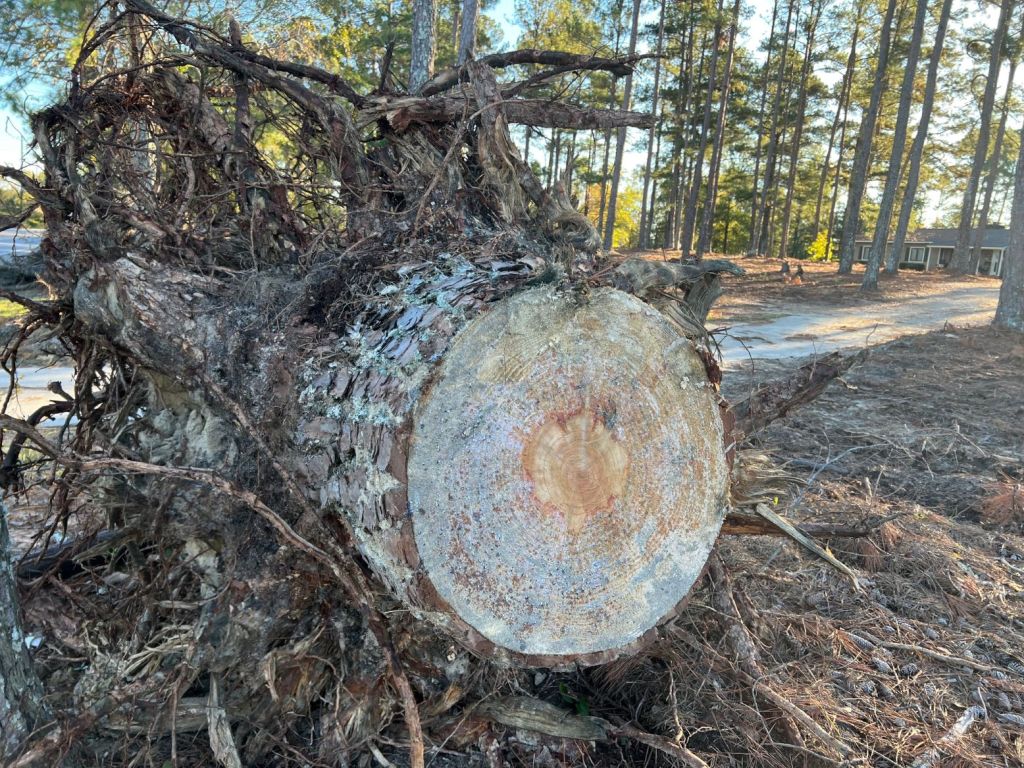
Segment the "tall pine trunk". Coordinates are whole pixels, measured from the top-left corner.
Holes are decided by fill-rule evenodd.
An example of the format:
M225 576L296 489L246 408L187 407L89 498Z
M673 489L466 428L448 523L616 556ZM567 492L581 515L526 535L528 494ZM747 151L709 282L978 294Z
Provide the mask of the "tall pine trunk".
M653 161L655 156L654 149L656 135L660 127L660 120L651 125L648 133L647 146L647 154L644 171L641 210L641 218L639 228L639 247L644 248L649 247L650 239L649 230L652 222L648 214L648 198L651 185ZM659 19L657 37L654 79L651 103L651 113L658 117L662 57L664 46L665 14L665 0L660 0Z
M1003 275L998 304L994 320L994 326L1024 333L1024 125L1020 133L1020 149L1016 169L1011 215L1009 244L1004 257Z
M457 62L460 66L475 57L479 7L479 0L463 0L461 18L461 32L459 39Z
M701 259L710 250L718 189L718 185L728 111L728 105L740 9L740 0L735 0L731 15L730 26L728 31L729 39L719 98L717 119L704 206L702 213L697 249L697 259Z
M964 274L975 271L979 254L969 252L974 219L978 186L984 167L989 147L992 117L1003 51L1003 42L1013 8L1013 0L1002 0L999 19L992 38L986 84L981 107L978 138L962 201L956 246L949 268L954 274Z
M763 242L766 238L768 212L771 206L772 188L774 181L774 170L778 141L780 113L783 99L782 95L791 28L793 26L794 0L789 0L786 20L773 99L769 133L769 141L766 153L764 185L757 208L753 227L755 235L751 251L762 256L765 251Z
M846 120L854 70L856 63L856 54L862 20L864 4L858 4L857 15L851 38L850 48L838 96L835 116L831 125L829 141L820 176L816 200L814 219L814 232L816 238L821 228L821 216L825 190L829 176L832 151L836 145L837 133L839 133L838 139L836 176L838 177L845 135Z
M927 138L944 42L953 0L944 0L941 10L929 62L924 93L917 131L909 154L906 181L897 224L893 239L893 252L901 253L905 243L916 195L924 149Z
M788 254L790 226L802 135L804 127L807 98L808 81L813 57L815 35L823 6L821 2L816 3L812 0L811 15L808 24L806 51L802 63L796 113L795 117L796 121L792 143L785 201L783 211L779 250L779 258L786 258Z
M887 259L885 253L895 200L899 185L910 112L912 106L914 86L925 21L927 14L927 0L917 0L914 22L900 94L900 99L894 131L893 142L886 179L866 270L861 289L870 291L877 290L879 270L884 258L887 272L895 273L900 254L893 249Z
M603 244L606 250L612 248L616 219L618 194L628 130L626 126L622 126L617 130L615 157L608 202ZM635 54L638 34L641 0L634 0L633 7L628 55L631 59ZM625 76L621 110L626 111L630 110L631 103L633 79L632 72Z
M850 177L840 247L839 274L851 273L855 255L855 241L860 222L860 211L872 149L872 144L889 58L892 24L897 0L888 0L880 31L875 77L867 109L862 117Z
M760 169L762 157L762 138L764 131L767 99L774 38L779 6L779 0L774 0L765 61L762 67L757 129L754 145L754 166L752 180L752 189L748 253L752 254L756 253L758 237L755 232L757 225L757 216L759 201L759 192L758 188Z
M693 243L700 193L703 182L704 157L706 153L711 122L714 91L716 87L720 40L722 25L722 0L718 1L712 47L700 137L685 205L685 214L680 243L681 259L687 259L690 255Z
M999 173L1003 145L1013 92L1013 85L1018 63L1015 55L1010 62L1006 88L992 152L988 162L988 170L984 185L982 204L977 217L977 226L972 239L972 251L976 263L980 256L985 234L987 228L992 199Z
M434 0L413 0L413 9L409 89L411 93L417 93L434 74L436 47L436 10Z
M650 195L648 206L648 216L647 221L649 233L648 248L652 240L657 238L657 229L655 216L657 205L658 179L656 175L652 175ZM660 158L662 136L660 131L656 134L655 154L655 158ZM651 237L650 233L654 233L654 238ZM659 121L661 120L659 115Z
M695 76L693 65L694 61L694 39L696 28L694 13L694 0L690 0L688 17L689 23L684 30L685 53L681 70L677 79L678 87L676 105L677 124L673 140L673 168L670 195L670 209L667 215L665 245L669 249L675 249L679 247L683 190L685 186L685 157L689 142L689 122ZM697 72L703 69L703 50Z

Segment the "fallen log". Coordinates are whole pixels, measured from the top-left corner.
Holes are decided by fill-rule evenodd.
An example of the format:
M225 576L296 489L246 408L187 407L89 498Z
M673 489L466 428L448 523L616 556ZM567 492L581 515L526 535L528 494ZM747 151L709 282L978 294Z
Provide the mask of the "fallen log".
M575 668L638 652L679 610L704 570L731 503L740 424L746 432L813 396L844 368L837 359L779 395L762 394L732 413L718 392L721 377L704 323L730 263L615 268L591 225L556 184L546 189L520 155L507 129L513 121L578 128L646 124L649 118L522 100L518 85L498 83L494 69L519 63L552 67L521 82L535 84L567 67L626 72L632 63L527 51L474 61L428 85L437 95L392 93L386 85L362 95L338 76L247 49L237 28L228 39L136 0L126 0L124 11L83 44L83 56L112 63L77 67L67 101L36 116L33 126L46 177L28 186L45 215L44 270L54 301L32 310L75 354L74 424L53 439L6 415L0 425L44 453L53 473L53 525L80 509L109 511L110 524L147 542L147 550L124 565L145 595L112 608L86 568L71 580L124 626L79 676L93 681L92 691L128 691L140 701L165 701L172 719L177 706L207 694L214 754L244 764L267 764L283 748L352 751L401 720L412 766L423 766L429 745L418 707L475 678L480 664ZM106 718L127 736L139 732L117 702L83 696L75 716L23 751L22 760L45 760ZM700 760L675 743L624 725L609 730L696 765ZM137 658L159 654L161 621L188 639L140 672ZM149 42L128 55L116 46L137 34L143 25ZM14 455L9 475L25 469Z
M725 518L721 533L727 535L752 535L783 536L787 534L777 526L759 515L735 511L731 511ZM869 536L876 530L878 526L862 523L801 523L795 527L808 537L823 539L832 538L861 538Z

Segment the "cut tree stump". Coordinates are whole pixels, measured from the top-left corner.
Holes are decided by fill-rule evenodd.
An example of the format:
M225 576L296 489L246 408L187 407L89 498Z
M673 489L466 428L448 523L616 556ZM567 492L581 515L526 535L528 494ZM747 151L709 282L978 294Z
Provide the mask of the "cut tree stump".
M507 299L460 331L415 415L408 467L408 501L420 564L439 596L456 616L493 644L520 655L594 659L632 646L681 602L699 576L721 526L726 507L729 473L721 415L700 356L660 313L628 294L604 288L586 296L540 287Z

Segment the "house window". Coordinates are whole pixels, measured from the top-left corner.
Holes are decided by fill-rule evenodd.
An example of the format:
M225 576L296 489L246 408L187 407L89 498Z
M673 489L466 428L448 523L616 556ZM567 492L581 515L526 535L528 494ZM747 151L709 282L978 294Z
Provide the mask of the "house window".
M860 255L859 262L867 262L869 257L870 245L862 245L860 249Z
M926 248L916 246L908 248L907 262L913 264L925 264L927 260L927 253Z

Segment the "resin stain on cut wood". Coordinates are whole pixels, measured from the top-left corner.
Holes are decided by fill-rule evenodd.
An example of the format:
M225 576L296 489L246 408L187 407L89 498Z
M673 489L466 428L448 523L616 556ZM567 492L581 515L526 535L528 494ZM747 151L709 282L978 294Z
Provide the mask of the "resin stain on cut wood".
M544 286L502 301L469 323L455 338L429 391L422 398L415 413L408 465L408 501L421 568L449 610L494 644L518 654L569 657L601 653L630 646L674 611L701 573L723 518L729 473L717 399L693 345L650 305L617 290L599 289L585 296Z
M609 509L625 488L629 463L627 452L613 434L596 415L583 410L567 419L558 415L548 419L526 441L521 460L527 479L532 483L537 500L562 516L570 533L578 535L593 514Z

